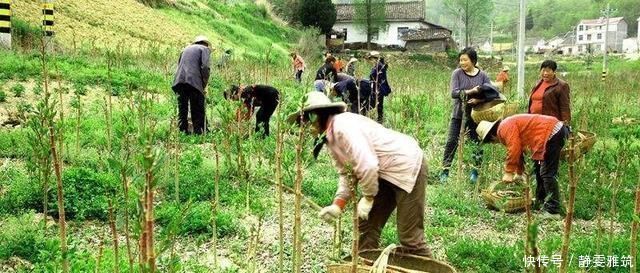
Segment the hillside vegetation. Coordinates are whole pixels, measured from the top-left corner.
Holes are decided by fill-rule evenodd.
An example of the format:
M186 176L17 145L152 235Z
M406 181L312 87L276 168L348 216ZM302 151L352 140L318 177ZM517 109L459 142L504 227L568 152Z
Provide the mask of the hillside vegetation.
M249 2L226 5L218 1L194 0L177 0L173 5L160 8L153 8L146 6L135 0L107 0L81 1L57 1L55 19L56 42L66 49L74 49L82 47L97 48L113 48L122 47L134 49L143 49L151 45L158 46L180 48L190 42L196 35L203 34L208 36L216 49L231 48L242 55L247 54L263 53L272 46L278 52L284 54L298 36L297 31L272 21L265 8ZM13 10L14 15L18 20L25 21L33 27L39 26L41 20L40 1L34 0L14 1Z

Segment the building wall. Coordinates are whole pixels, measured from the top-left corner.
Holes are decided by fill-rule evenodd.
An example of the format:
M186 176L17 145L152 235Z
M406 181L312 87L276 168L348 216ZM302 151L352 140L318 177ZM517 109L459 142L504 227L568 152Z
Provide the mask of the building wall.
M637 53L639 48L639 42L638 38L628 38L623 40L623 53Z
M423 23L417 22L389 22L387 29L380 29L378 33L378 39L372 39L371 43L372 42L382 45L393 45L404 46L405 41L398 39L398 27L408 27L409 29L413 29L421 27L427 27L427 25ZM347 39L344 41L347 43L366 42L366 32L352 23L336 22L333 27L333 29L341 31L345 29L347 30Z
M604 41L606 29L606 24L596 25L589 25L581 24L576 29L576 45L578 45L579 53L586 53L587 48L591 48L592 52L604 52ZM611 50L621 52L623 49L623 41L627 35L627 23L621 20L618 24L610 24L609 27L607 41L607 47Z

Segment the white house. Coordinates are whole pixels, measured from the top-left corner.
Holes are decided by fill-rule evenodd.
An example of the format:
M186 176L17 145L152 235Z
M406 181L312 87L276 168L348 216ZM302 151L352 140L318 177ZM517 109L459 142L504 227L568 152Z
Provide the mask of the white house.
M381 45L388 46L405 46L405 41L399 38L404 34L410 30L426 29L443 28L443 27L425 21L426 0L387 0L385 10L386 20L388 24L387 29L379 29L373 36L371 42ZM333 0L336 7L337 18L333 28L339 31L346 32L346 36L345 43L366 43L367 39L366 31L354 23L355 11L355 7L353 1L345 0Z
M627 24L623 17L616 17L612 18L609 18L608 33L607 28L606 18L582 20L579 23L576 29L576 43L579 53L599 52L600 53L604 52L605 47L604 43L605 35L607 31L607 49L611 52L622 52L624 39L627 38Z
M525 51L530 52L539 53L545 51L547 48L547 42L542 38L537 38L531 37L533 38L526 38L525 41Z

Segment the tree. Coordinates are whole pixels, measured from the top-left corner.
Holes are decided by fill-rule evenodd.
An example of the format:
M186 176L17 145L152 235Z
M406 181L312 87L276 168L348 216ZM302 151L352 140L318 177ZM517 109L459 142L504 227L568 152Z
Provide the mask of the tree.
M526 31L533 29L534 25L534 20L533 15L531 9L529 9L526 17L525 24L525 30L528 30Z
M387 26L385 10L386 4L386 0L355 0L353 3L355 8L354 21L356 26L366 32L367 38L367 49L370 49L370 43L374 35L378 33L381 29L386 29Z
M470 38L474 35L476 31L483 26L489 26L489 22L494 8L492 1L480 0L450 0L443 3L450 14L461 20L465 31L465 47L470 46Z
M320 29L322 34L326 34L330 32L336 20L336 12L335 5L329 0L302 0L300 3L300 10L299 14L300 18L300 21L303 26L311 26L316 27Z

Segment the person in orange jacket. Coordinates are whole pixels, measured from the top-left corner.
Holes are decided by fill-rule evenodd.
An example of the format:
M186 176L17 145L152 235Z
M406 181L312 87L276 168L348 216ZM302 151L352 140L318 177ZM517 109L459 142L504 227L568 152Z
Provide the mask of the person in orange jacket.
M544 211L543 218L559 218L562 212L557 177L561 150L569 133L569 128L555 117L535 114L518 114L496 122L481 121L476 130L482 141L486 143L493 142L499 142L507 147L507 157L502 181L507 182L513 182L515 175L523 175L524 171L523 153L530 152L534 163L535 173L537 185L536 190L536 210L541 206Z

